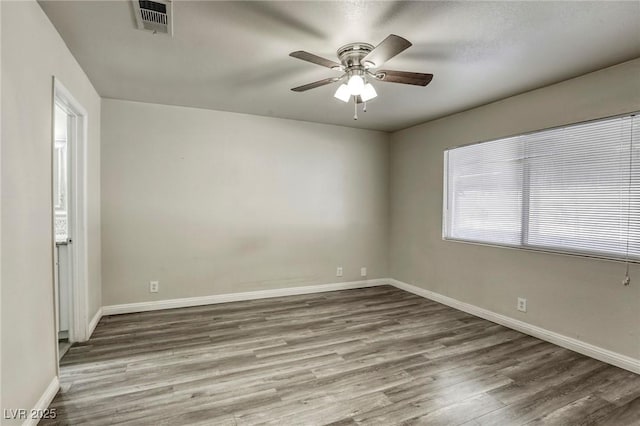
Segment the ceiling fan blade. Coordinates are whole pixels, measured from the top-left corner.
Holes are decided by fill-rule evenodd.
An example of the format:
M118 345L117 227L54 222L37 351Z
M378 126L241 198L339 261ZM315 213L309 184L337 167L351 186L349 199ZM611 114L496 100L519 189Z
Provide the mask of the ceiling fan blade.
M321 57L305 51L296 51L289 54L289 56L309 62L329 68L334 69L342 69L341 64Z
M430 83L433 78L433 74L418 73L401 71L385 70L380 70L372 73L378 81L397 83L425 86Z
M391 34L378 45L361 60L361 63L370 62L374 64L373 67L378 67L408 48L413 44L405 39L397 35Z
M342 77L332 77L334 78L329 78L321 80L300 86L290 89L293 91L298 92L302 92L319 87L339 81Z

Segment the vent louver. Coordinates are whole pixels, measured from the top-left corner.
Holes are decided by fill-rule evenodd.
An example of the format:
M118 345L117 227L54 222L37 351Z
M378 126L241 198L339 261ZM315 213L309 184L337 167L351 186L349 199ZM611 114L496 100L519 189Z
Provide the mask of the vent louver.
M150 31L154 33L160 33L173 35L172 22L172 4L170 0L132 0L135 15L138 28L142 30Z

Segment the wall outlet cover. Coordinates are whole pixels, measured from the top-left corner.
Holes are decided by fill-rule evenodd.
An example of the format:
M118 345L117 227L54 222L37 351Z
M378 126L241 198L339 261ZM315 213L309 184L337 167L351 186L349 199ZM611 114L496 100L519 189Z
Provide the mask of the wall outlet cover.
M517 310L523 312L527 312L527 299L525 298L520 298L520 296L517 300Z

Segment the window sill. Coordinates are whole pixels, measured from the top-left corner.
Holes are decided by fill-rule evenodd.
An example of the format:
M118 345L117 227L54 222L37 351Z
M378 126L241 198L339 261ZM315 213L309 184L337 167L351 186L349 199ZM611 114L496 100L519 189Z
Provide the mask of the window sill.
M510 249L531 252L551 254L592 259L597 260L601 260L619 263L625 263L640 264L640 258L631 257L627 260L625 257L608 256L603 254L583 252L577 252L553 249L549 248L503 244L495 243L479 242L475 241L442 237L443 241L458 243L469 244L481 246Z

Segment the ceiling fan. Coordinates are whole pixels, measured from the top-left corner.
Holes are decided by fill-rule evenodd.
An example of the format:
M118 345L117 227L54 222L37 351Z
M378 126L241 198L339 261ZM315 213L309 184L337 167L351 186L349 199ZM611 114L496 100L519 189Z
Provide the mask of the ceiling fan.
M411 46L411 42L399 36L392 34L376 46L366 43L350 43L338 49L337 53L340 63L326 59L305 51L297 51L290 53L290 56L335 70L344 72L341 76L328 78L290 89L296 92L302 92L329 84L346 80L346 84L342 83L335 92L334 97L346 103L353 97L356 111L354 117L357 121L357 104L364 103L364 111L366 111L366 102L376 97L377 93L371 82L376 81L407 84L419 86L425 86L431 82L433 74L378 69L386 62Z

